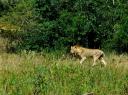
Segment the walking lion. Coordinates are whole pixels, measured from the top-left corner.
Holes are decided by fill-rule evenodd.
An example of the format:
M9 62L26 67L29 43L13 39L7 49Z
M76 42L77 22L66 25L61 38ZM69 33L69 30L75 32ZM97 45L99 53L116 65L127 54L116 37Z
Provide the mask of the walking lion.
M96 61L99 59L102 63L102 65L103 63L105 67L107 64L103 57L104 57L104 52L102 50L96 49L91 49L82 47L78 45L73 45L75 46L71 46L70 54L71 53L77 55L81 58L80 63L81 65L87 58L88 57L93 57L93 65L91 66L95 66L96 65Z

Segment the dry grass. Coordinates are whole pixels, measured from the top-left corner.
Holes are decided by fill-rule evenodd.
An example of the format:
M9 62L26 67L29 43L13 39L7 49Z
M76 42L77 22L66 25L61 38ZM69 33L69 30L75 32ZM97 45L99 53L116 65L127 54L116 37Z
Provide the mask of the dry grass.
M33 95L81 95L84 93L92 92L96 94L97 95L128 95L128 84L127 86L128 80L128 57L126 54L122 55L118 55L114 53L108 53L105 58L108 64L107 67L103 67L101 64L97 64L97 66L93 67L91 67L92 63L91 59L87 60L81 65L79 64L79 60L74 59L76 58L71 59L68 55L68 57L65 56L61 53L54 52L50 53L44 53L46 52L41 53L29 52L23 51L23 52L19 54L15 54L1 53L0 58L0 94L3 95Z

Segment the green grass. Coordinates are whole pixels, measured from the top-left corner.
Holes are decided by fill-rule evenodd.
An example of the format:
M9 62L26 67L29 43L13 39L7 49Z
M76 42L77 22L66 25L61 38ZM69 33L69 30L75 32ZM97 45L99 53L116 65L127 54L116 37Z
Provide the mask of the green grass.
M97 95L128 95L128 56L126 55L121 55L121 56L114 54L116 53L107 54L105 58L108 64L107 67L101 66L103 65L98 64L94 67L90 66L92 65L92 61L91 59L87 60L81 65L80 66L79 61L74 58L70 58L70 56L66 57L64 56L62 52L58 52L48 53L43 52L39 54L34 52L32 52L26 53L25 51L20 54L13 54L1 53L0 58L0 95L82 95L85 93L89 92L93 92Z

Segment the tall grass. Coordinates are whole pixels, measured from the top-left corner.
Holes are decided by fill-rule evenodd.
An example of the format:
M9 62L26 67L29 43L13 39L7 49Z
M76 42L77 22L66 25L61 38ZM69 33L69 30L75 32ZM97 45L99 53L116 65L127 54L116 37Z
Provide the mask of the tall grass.
M60 52L45 53L45 52L39 54L34 52L27 52L25 51L20 54L13 54L1 53L0 58L0 95L83 95L84 93L91 92L95 93L95 95L128 95L128 72L127 55L123 55L119 56L113 53L106 55L106 60L108 63L107 67L101 66L103 65L98 64L94 67L91 67L92 63L91 59L86 61L81 65L80 66L79 61L73 58L67 57Z

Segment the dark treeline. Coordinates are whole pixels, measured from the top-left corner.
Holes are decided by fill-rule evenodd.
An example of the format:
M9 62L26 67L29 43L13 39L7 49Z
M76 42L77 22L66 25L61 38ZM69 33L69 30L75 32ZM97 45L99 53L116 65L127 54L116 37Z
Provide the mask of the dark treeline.
M9 48L12 48L16 50L20 50L24 49L29 50L33 50L40 51L46 48L49 49L60 49L71 46L71 45L78 44L91 48L102 48L110 50L113 49L119 52L127 52L128 50L128 1L126 0L0 0L0 33L2 37L5 37L9 39Z

